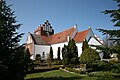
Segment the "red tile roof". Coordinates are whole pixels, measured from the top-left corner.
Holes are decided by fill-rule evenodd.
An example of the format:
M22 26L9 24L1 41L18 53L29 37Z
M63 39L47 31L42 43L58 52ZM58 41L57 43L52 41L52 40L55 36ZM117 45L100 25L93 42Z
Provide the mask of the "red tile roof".
M82 42L86 37L88 33L89 29L87 30L83 30L85 31L78 32L74 38L75 42Z
M57 43L66 42L67 40L67 36L71 36L75 30L75 28L71 28L66 30L65 30L61 32L47 37L48 36L41 36L43 40L44 40L46 44L53 44Z
M36 37L35 34L33 36L35 36L35 39L39 39L39 40L35 40L37 45L38 44L38 41L39 41L39 44L46 44L46 45L50 45L50 44L56 44L56 43L67 42L67 37L72 35L76 29L76 28L71 28L63 31L61 32L50 36L43 36L41 35L39 36L40 38ZM83 30L84 31L78 32L76 34L74 38L74 39L77 44L77 42L83 42L86 37L89 31L89 29L86 30ZM94 36L95 39L101 44L103 44ZM40 30L41 27L38 27L37 30ZM42 41L39 41L41 39ZM37 36L38 36L38 35Z
M66 42L67 41L67 37L72 35L75 30L75 28L72 28L68 29L62 32L55 34L51 36L48 37L51 38L51 42L49 43L53 44L62 42Z
M67 37L72 35L76 29L77 28L71 28L66 30L65 30L61 32L47 37L48 36L44 36L40 35L41 39L42 38L46 45L50 44L54 44L58 43L65 42L67 41ZM83 30L85 31L78 32L75 36L74 38L75 42L82 42L85 38L88 32L88 30Z

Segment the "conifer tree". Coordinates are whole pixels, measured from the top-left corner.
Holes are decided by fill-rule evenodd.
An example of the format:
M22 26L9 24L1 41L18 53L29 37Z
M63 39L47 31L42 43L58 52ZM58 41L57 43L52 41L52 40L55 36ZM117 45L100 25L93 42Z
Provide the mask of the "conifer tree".
M23 33L20 34L16 31L20 28L21 24L18 24L16 20L15 21L16 17L14 14L14 10L13 12L11 8L9 7L12 5L7 5L5 0L0 0L0 80L23 80L24 78L24 68L26 64L24 62L25 57L24 52L24 51L23 47L18 45L18 42L20 42L21 38L23 34Z
M60 59L60 47L58 47L57 58L59 61Z
M52 62L53 60L53 50L51 46L50 48L49 58Z
M88 43L86 39L85 38L83 42L82 51L83 51L88 48L89 48L89 47Z
M104 36L105 34L108 34L112 40L114 40L114 42L116 42L117 43L116 46L111 46L111 47L108 47L106 48L105 46L105 49L103 49L105 53L106 51L108 51L108 49L109 49L109 52L111 52L111 53L118 53L118 55L120 55L120 52L117 52L117 50L112 50L115 49L114 47L118 46L117 47L119 47L120 46L120 29L116 29L116 30L105 30L105 29L96 29L99 30L99 32L102 32ZM105 10L105 11L103 11L104 14L107 14L110 15L111 18L113 18L111 20L114 23L114 27L120 27L120 0L113 0L117 2L118 9L115 9L115 10ZM112 38L116 38L116 39L112 39ZM120 47L119 50L120 50ZM107 49L107 48L109 48ZM109 39L110 40L110 39ZM108 53L108 52L107 52Z
M63 64L65 65L74 64L78 64L79 60L78 55L78 50L74 40L73 39L68 42L68 46L64 45L63 49L62 50Z
M114 24L115 22L114 27L120 27L120 0L113 0L117 2L118 9L114 10L106 10L101 13L108 14L109 14L112 19L113 20L111 20ZM109 30L101 29L97 29L104 34L109 34L112 38L112 36L115 37L120 37L120 30L119 29L113 30Z

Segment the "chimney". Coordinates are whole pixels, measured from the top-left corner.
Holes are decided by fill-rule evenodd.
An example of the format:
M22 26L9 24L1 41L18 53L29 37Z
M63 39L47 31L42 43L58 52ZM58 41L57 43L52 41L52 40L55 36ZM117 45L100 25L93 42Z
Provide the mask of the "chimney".
M70 37L70 36L67 36L67 40L69 43Z
M76 24L72 26L75 28L77 28L77 24Z

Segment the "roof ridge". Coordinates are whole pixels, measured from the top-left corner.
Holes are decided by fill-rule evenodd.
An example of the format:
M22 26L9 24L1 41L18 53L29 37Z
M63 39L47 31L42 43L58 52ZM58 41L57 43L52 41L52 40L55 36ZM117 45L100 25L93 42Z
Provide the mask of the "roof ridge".
M89 30L90 29L85 29L87 30L83 30L79 32L78 31L74 38L75 42L82 42L87 35Z
M103 43L94 35L93 37L101 44L103 45Z
M54 35L67 31L75 27L70 27L72 28L69 28L60 32L59 32L55 34ZM52 36L52 35L51 34L51 36Z
M86 29L81 31L79 31L81 32L89 30L90 29ZM78 33L79 33L79 32L78 32Z

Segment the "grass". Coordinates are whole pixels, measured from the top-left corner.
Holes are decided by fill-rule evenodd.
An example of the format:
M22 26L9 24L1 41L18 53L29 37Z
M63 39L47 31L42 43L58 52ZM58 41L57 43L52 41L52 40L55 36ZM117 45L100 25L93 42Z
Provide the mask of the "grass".
M61 70L54 70L52 71L42 72L30 74L26 75L25 80L57 80L55 79L60 80L78 80L82 78L83 77L78 74L69 73Z
M108 72L98 71L99 72L94 72L86 74L82 75L84 74L71 73L60 70L53 70L51 71L43 72L28 74L26 75L25 80L120 80L119 76L120 78L120 75L115 73L116 74L106 71ZM115 77L116 76L118 77Z

